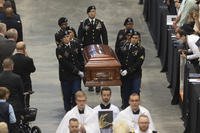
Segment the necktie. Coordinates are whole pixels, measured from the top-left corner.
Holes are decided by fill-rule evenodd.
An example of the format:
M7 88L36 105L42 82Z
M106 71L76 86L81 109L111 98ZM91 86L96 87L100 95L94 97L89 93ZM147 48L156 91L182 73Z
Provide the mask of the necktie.
M92 18L91 23L93 26L94 24L94 20Z

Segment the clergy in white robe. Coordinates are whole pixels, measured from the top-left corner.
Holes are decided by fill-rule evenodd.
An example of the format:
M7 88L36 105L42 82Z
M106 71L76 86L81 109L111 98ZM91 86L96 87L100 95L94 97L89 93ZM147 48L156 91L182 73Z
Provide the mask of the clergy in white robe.
M149 128L149 119L147 115L140 115L138 121L139 128L134 132L137 133L153 133L153 130Z
M56 133L69 133L69 120L72 118L77 118L80 124L80 130L85 131L87 133L100 133L98 121L98 117L95 111L87 105L86 106L86 101L87 99L85 93L81 91L79 91L75 94L75 98L77 105L68 112L66 114L60 123L57 129Z
M94 109L97 113L99 117L99 125L101 133L112 133L112 123L114 119L115 119L119 112L119 108L116 106L110 103L111 96L111 92L112 93L110 88L108 87L103 87L101 90L101 104L95 107Z
M112 111L113 113L113 119L115 119L119 112L119 108L116 106L110 103L111 96L111 92L112 93L110 88L108 87L103 87L101 90L101 104L96 106L94 109L94 110L98 112L99 111Z
M114 124L119 121L126 121L126 122L129 126L130 131L132 132L134 129L134 131L138 130L139 126L138 124L138 120L139 116L143 114L148 116L149 120L149 128L153 130L155 130L153 122L150 114L148 110L145 108L139 105L140 103L140 96L136 93L132 93L134 94L131 94L129 98L129 102L130 106L129 106L118 114L117 118L115 119Z

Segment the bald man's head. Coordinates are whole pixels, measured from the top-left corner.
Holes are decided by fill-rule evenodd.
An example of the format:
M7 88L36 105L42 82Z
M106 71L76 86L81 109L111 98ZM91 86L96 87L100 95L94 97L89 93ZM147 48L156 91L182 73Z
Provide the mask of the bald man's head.
M22 41L21 41L17 43L16 45L16 49L19 53L19 51L24 51L26 48L25 43Z

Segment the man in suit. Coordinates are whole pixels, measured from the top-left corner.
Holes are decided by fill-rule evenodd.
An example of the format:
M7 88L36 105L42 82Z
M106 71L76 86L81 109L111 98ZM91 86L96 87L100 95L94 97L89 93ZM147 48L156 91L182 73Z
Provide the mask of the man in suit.
M83 46L84 47L93 44L103 44L108 45L108 40L106 26L105 28L104 22L96 18L96 7L94 6L89 6L87 10L88 18L81 22L78 31L78 39L82 42ZM97 87L96 90L96 92L100 93L100 87ZM93 91L94 90L91 86L89 89L89 91Z
M34 64L33 59L28 56L26 50L26 46L24 42L18 42L16 45L16 54L11 57L13 59L14 63L14 67L13 72L21 76L21 78L23 82L24 88L24 92L27 92L32 93L32 86L30 74L34 72L35 72L36 69ZM26 104L29 108L30 103L29 105L30 99L30 94L27 94L25 100L26 100Z
M3 72L0 73L0 86L8 88L10 92L10 97L8 98L8 102L13 106L17 120L18 121L20 117L20 115L24 108L24 95L23 97L24 87L22 81L19 75L15 74L12 72L14 64L12 60L13 59L7 58L3 60Z
M2 70L2 65L1 65L4 59L11 56L13 54L16 44L12 41L5 38L6 29L6 25L4 23L0 23L0 73Z

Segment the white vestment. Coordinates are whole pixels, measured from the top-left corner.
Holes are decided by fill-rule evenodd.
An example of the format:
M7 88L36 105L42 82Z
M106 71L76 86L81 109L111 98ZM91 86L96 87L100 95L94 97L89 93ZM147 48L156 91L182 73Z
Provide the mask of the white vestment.
M148 110L145 108L141 106L139 106L139 114L133 114L132 110L130 106L127 107L127 108L120 112L114 122L114 124L120 121L123 121L127 123L129 127L130 131L131 131L135 130L134 131L138 130L139 126L138 125L138 120L139 116L143 114L148 116L150 124L149 122L149 128L153 130L155 130L153 122L150 114Z
M66 114L60 123L57 129L56 133L69 133L69 127L68 129L69 121L71 118L75 118L78 119L79 123L84 125L85 128L87 133L100 133L98 121L98 117L95 111L87 105L85 107L84 114L80 114L78 110L77 106L76 106L73 108L68 112Z

